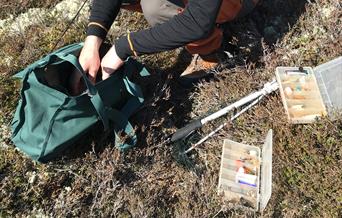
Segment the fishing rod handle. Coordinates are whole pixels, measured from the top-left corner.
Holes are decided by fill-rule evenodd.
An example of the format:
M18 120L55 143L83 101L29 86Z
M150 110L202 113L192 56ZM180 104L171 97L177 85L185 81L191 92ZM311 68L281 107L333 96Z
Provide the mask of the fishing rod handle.
M202 123L204 124L211 121L223 116L224 115L228 114L230 111L236 108L238 108L258 98L263 94L261 91L257 91L257 92L252 93L247 96L246 96L235 102L218 111L202 119Z
M186 137L187 136L192 132L197 129L201 127L202 127L202 123L200 119L193 121L184 127L180 129L179 129L173 134L171 138L171 142L174 142Z

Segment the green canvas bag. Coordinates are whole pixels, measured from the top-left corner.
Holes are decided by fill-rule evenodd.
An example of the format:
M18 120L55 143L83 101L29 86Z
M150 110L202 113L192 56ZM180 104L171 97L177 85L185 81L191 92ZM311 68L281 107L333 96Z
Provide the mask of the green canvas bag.
M12 140L19 149L35 160L42 162L48 161L57 157L77 140L85 134L91 127L99 121L103 123L104 129L113 128L115 133L115 144L121 150L125 150L134 146L137 140L132 127L127 119L137 110L144 100L140 87L130 80L132 73L139 72L141 76L145 76L149 73L139 63L131 59L128 60L123 67L106 80L98 82L94 85L89 81L78 61L78 56L83 45L84 44L73 44L62 48L48 55L32 64L14 76L21 79L22 83L20 94L21 99L19 101L12 124ZM78 71L82 75L82 80L86 88L84 92L77 96L72 96L68 93L67 84L69 77L74 70ZM124 143L118 134L119 132L126 133ZM103 55L108 48L101 48L101 52Z

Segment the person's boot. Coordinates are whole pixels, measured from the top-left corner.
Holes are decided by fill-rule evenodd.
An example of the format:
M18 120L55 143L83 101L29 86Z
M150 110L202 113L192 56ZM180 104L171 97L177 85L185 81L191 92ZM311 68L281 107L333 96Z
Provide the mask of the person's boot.
M227 59L227 55L223 52L222 51L218 51L207 55L202 55L196 54L194 55L190 64L186 69L180 76L179 80L181 84L185 86L189 86L197 82L201 79L203 79L212 76L215 71L219 70L221 63L222 63Z

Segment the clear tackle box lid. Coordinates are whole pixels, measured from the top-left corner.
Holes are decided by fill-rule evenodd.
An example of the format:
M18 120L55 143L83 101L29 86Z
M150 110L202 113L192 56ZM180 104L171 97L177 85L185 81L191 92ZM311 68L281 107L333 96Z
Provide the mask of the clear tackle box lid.
M330 117L334 118L334 113L337 111L342 111L342 56L326 63L322 64L318 66L313 69L323 101L327 109L327 111Z
M264 210L271 197L272 191L272 160L273 140L273 132L271 128L268 133L264 144L262 150L262 155L261 174L261 178L260 199L260 211Z

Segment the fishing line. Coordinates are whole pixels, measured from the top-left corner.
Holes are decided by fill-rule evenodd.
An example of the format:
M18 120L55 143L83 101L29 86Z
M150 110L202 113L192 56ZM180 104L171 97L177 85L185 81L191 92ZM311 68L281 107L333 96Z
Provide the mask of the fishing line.
M85 0L82 4L81 6L75 15L69 23L68 25L63 32L56 43L55 44L51 50L50 53L54 51L57 46L65 35L71 26L79 15L82 10L87 2L89 0Z

